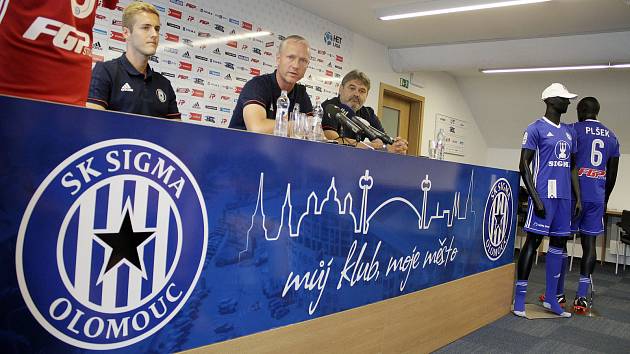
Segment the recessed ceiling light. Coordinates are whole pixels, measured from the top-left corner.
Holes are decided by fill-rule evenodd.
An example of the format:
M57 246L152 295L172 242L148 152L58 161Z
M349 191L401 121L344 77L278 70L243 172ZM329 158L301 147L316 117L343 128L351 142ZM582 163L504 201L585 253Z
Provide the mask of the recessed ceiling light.
M426 1L394 7L390 7L378 10L377 11L378 18L385 21L410 18L415 17L436 15L467 11L471 11L495 8L522 5L537 3L547 2L552 0L519 0L503 1L481 0L443 0L441 1Z

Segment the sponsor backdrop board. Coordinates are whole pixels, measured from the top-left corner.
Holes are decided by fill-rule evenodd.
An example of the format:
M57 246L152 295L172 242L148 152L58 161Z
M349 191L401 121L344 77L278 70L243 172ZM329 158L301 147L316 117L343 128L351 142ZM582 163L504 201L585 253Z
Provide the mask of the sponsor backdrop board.
M254 76L273 72L276 65L276 52L281 39L288 35L298 34L306 38L311 46L311 61L305 77L300 82L305 85L314 105L316 99L323 101L337 95L339 83L344 74L351 69L349 65L352 42L351 32L343 28L284 2L271 0L208 0L204 1L184 0L151 0L159 12L161 22L160 45L156 54L150 61L151 67L170 79L177 96L178 106L184 120L200 121L212 126L227 127L238 96L244 84ZM98 7L93 34L93 62L120 57L125 50L125 43L122 32L122 11L130 0L121 1L115 11Z
M138 116L4 97L0 97L0 164L3 168L0 177L0 331L5 349L27 352L67 353L94 350L116 350L123 353L162 353L189 349L311 319L406 294L512 263L518 174L510 171L404 156Z

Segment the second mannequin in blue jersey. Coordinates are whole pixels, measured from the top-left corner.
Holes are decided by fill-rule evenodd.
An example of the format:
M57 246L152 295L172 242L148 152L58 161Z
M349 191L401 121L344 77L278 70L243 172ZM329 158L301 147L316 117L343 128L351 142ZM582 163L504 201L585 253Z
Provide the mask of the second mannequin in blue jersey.
M562 269L566 261L566 240L571 235L570 224L572 215L580 214L581 202L577 176L574 160L577 147L570 127L560 122L560 116L566 112L571 99L578 95L570 93L562 84L554 83L545 89L541 97L546 105L545 115L528 126L523 137L519 169L529 196L529 208L524 228L527 233L527 238L518 259L514 307L514 314L525 317L525 298L528 279L535 253L544 236L550 236L550 245L546 259L546 298L545 307L562 317L570 317L569 313L564 311L556 299L557 289ZM571 202L573 195L576 201L573 207Z

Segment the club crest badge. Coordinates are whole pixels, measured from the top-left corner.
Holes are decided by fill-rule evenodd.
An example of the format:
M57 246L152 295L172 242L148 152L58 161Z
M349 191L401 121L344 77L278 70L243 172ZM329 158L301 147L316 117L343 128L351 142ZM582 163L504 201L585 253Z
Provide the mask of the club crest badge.
M60 163L44 180L34 194L23 217L19 230L16 251L16 272L21 293L31 313L50 334L67 343L84 349L103 350L124 347L145 339L167 324L183 307L194 289L204 263L207 246L208 230L206 208L201 191L192 173L174 154L160 146L146 141L130 139L117 139L96 143L77 152Z
M512 228L512 217L514 208L511 188L510 184L504 177L495 182L490 190L484 211L483 234L483 244L486 255L490 260L495 261L499 259L503 254L508 244L510 232Z

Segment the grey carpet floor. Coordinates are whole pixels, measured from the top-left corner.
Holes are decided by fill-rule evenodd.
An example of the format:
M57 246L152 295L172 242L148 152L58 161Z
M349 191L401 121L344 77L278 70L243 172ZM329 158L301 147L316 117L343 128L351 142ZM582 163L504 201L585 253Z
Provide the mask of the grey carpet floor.
M602 266L598 261L593 278L595 291L594 302L594 311L599 317L574 316L568 319L550 319L528 320L510 314L440 349L435 353L619 353L630 353L630 265L624 274L620 268L618 276L614 274L615 265L608 263ZM545 291L545 268L544 257L540 257L538 264L533 267L528 286L527 303L538 303L538 296ZM566 275L565 291L568 302L573 300L579 277L579 259L575 259L573 270Z

